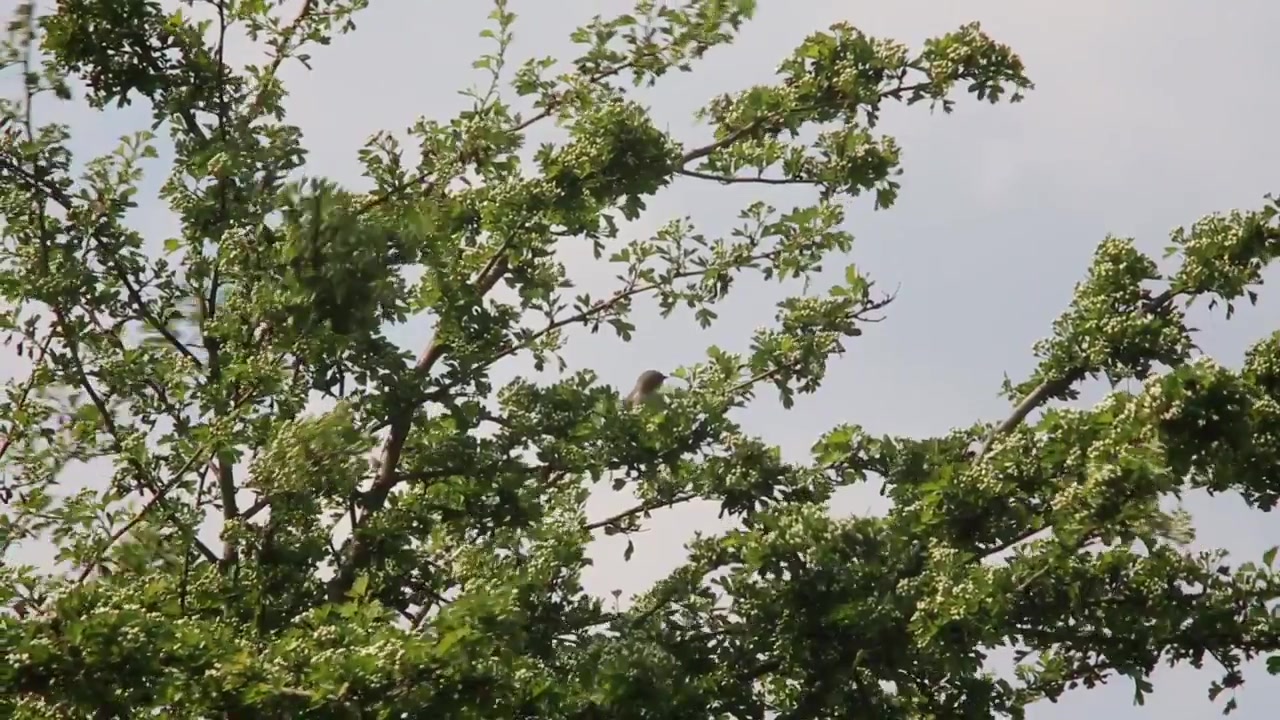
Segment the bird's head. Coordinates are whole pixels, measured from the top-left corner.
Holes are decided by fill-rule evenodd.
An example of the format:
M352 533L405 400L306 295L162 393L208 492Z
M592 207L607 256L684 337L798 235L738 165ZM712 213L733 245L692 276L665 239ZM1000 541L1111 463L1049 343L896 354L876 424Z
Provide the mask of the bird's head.
M651 390L656 389L662 385L667 378L667 376L661 372L656 370L647 370L638 378L638 384L646 390Z

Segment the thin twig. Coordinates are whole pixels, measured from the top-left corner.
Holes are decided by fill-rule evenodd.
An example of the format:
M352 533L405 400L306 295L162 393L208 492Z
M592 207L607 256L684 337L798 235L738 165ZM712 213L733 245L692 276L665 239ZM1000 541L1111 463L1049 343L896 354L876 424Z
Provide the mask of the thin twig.
M198 367L203 365L202 361L156 317L136 286L132 282L118 263L106 262L113 276L123 285L130 300L145 321L156 331L177 351ZM16 175L40 192L47 198L52 200L68 212L75 211L75 204L71 197L56 186L50 184L38 176L15 164L10 158L0 155L0 169ZM90 237L101 249L103 244L102 240L95 234ZM105 251L103 256L110 256ZM100 229L104 223L99 223Z
M15 416L21 413L29 396L35 385L38 378L38 374L47 355L54 337L51 332L39 347L39 353L33 362L33 368L30 376L20 392L18 397L10 411L10 416ZM15 421L15 427L8 433L0 444L0 460L6 455L13 442L22 435Z
M629 283L627 287L596 303L579 312L553 320L518 343L513 343L501 351L483 365L482 368L487 367L528 347L547 335L561 328L585 322L611 309L622 301L641 294L659 289L665 286L665 282L640 285ZM707 268L677 273L668 277L667 280L678 280L705 275L715 268ZM776 255L777 250L752 255L743 261L743 265L770 259Z
M646 501L614 515L585 525L585 529L592 530L613 526L629 518L647 513L653 510L669 507L696 499L701 496L695 493L687 492L665 500L658 499ZM791 368L784 365L759 372L731 387L726 394L730 398L749 392L755 385L770 379ZM895 296L891 295L882 300L871 303L858 314L862 314L883 308L893 301ZM702 424L689 435L696 437L702 430ZM679 450L680 453L691 452L697 447L692 447ZM839 463L832 462L824 470Z
M289 57L291 50L290 46L298 30L314 10L316 0L304 0L303 4L296 16L285 28L279 37L279 45L275 53L262 76L262 86L251 103L246 114L251 123L261 110L267 93L268 83L273 82L285 58ZM224 14L223 4L219 2L219 9L220 15ZM222 63L221 57L222 45L219 45L219 63Z
M767 184L774 185L819 184L817 180L798 178L782 178L718 175L680 168L676 172L681 175L693 178L718 182L724 184Z
M112 533L95 555L94 559L86 564L76 580L76 584L82 583L105 556L112 546L144 519L152 509L159 505L171 490L177 486L186 472L204 453L203 445L190 455L184 463L174 474L168 483L158 489L153 497L135 514L133 518ZM218 557L196 539L195 543L200 544L210 563L217 562Z
M801 106L780 111L772 115L758 118L737 129L727 132L724 137L709 144L686 152L681 157L677 163L677 167L682 167L695 160L701 159L727 148L751 133L763 129L772 123L778 122L786 116L799 113L812 112L820 108L816 106ZM924 82L910 85L899 85L883 91L879 94L879 99L900 99L904 94L928 87L930 83Z
M402 193L416 186L425 185L424 193L431 193L439 183L429 182L434 171L426 171L392 186L382 193L366 200L355 212L356 218L398 197ZM522 132L537 123L550 117L558 111L570 94L570 90L566 89L560 93L549 98L541 111L507 128L504 132L512 134ZM606 70L594 74L586 78L585 84L594 84L632 68L645 56L641 56ZM467 158L459 158L464 163Z
M662 500L652 500L641 503L633 507L601 520L587 524L584 529L592 531L617 525L627 519L656 510L675 506L699 498L696 493L682 493L673 498Z

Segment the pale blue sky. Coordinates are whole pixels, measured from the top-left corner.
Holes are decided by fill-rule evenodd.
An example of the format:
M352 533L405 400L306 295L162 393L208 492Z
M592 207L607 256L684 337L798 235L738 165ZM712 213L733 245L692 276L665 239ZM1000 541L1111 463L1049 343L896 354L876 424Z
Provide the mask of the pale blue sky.
M1107 232L1134 236L1157 256L1169 230L1210 211L1259 206L1263 193L1279 190L1280 145L1273 137L1280 99L1274 88L1280 54L1273 46L1280 6L1259 0L1212 3L1187 0L1033 3L1011 0L838 2L761 0L759 15L733 47L715 51L691 74L671 77L644 95L660 121L691 144L708 136L690 123L690 112L715 94L768 80L776 63L808 33L838 20L913 44L972 20L1020 53L1037 88L1018 106L963 102L949 118L921 107L889 112L883 127L905 147L903 190L895 208L878 214L861 204L848 225L858 239L852 258L886 288L901 287L887 321L866 333L832 369L825 390L786 413L766 398L744 415L750 428L797 454L834 423L857 421L872 431L927 434L1003 415L1008 405L995 395L1004 372L1019 380L1031 367L1030 345L1045 334L1086 269L1093 248ZM400 130L421 115L444 121L467 102L455 92L475 77L469 63L487 47L477 36L489 7L485 2L374 1L357 19L358 31L314 52L314 73L290 69L290 118L304 129L311 152L309 172L357 182L356 149L377 129ZM753 328L769 320L780 291L774 286L742 286L711 331L700 331L687 316L660 323L646 312L634 344L580 334L568 356L572 369L592 367L610 384L626 387L640 370L698 362L708 344L743 349ZM1037 706L1031 717L1044 720L1102 713L1115 718L1199 719L1218 715L1205 696L1210 672L1161 671L1146 707L1132 708L1127 684L1069 694L1060 704ZM622 564L619 545L603 542L589 582L593 591L638 590L674 566L692 529L716 527L714 510L690 508L663 514L639 540L632 563ZM628 2L512 0L517 15L515 56L562 54L570 30L594 13L618 13ZM1233 498L1192 499L1202 545L1227 547L1249 560L1280 540L1276 518L1248 512ZM684 213L711 230L725 226L758 191L681 181L660 196L634 230L640 234ZM1218 317L1197 319L1204 350L1234 366L1245 346L1277 327L1280 299L1263 291L1263 301L1227 324ZM70 114L80 152L104 152L117 136L146 124L138 109L101 116L78 110ZM1258 670L1239 694L1242 720L1269 718L1280 701L1280 684ZM862 512L881 505L875 492L860 488L841 498L839 512ZM138 211L139 224L161 236L172 225L154 205ZM413 322L395 335L417 351L430 327ZM592 509L601 514L626 501L601 494ZM774 193L775 205L800 201L801 195ZM15 0L0 0L7 18ZM828 263L838 273L844 259Z

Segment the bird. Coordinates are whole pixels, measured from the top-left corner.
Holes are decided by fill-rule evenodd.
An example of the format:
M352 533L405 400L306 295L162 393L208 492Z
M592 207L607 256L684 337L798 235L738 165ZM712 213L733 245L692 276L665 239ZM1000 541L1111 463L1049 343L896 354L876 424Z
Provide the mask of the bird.
M640 374L632 391L625 397L624 404L630 408L643 403L647 403L653 399L668 376L658 371L650 369Z

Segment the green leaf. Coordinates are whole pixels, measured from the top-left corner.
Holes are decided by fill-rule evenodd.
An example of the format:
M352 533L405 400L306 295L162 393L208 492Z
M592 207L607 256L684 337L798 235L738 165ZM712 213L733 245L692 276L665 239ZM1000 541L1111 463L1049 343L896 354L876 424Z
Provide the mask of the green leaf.
M364 598L368 590L369 577L365 574L360 574L355 579L348 594L353 599L359 599Z
M444 656L456 645L461 641L473 634L472 629L467 627L461 627L452 630L441 637L434 649L437 656Z

